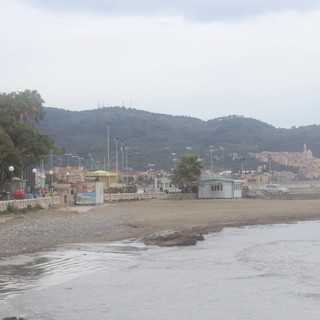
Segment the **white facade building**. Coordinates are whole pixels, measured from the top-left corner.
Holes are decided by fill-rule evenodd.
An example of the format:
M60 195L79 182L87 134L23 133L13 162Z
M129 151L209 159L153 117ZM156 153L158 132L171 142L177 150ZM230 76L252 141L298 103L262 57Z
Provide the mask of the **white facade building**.
M209 179L202 180L199 186L198 191L198 199L225 199L242 198L243 181L239 180L219 178L211 178Z
M181 190L177 187L172 184L171 179L170 179L167 177L163 177L159 178L155 178L155 190L156 192L161 191L161 192L163 191L167 193L172 193L181 192Z

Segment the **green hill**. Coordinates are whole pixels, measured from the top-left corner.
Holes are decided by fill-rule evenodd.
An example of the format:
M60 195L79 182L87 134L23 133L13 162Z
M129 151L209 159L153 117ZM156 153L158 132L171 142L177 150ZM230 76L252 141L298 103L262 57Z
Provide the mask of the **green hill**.
M110 107L84 111L70 111L54 108L45 108L46 114L39 127L40 131L53 137L59 147L64 148L67 153L79 155L88 161L90 156L96 162L104 163L107 156L107 127L109 122L109 138L110 144L109 153L110 159L114 162L116 152L114 139L118 139L119 163L125 156L120 147L128 146L128 166L137 169L147 169L152 164L157 169L170 169L173 165L173 158L172 153L179 155L189 152L197 154L203 161L204 166L210 167L210 146L214 147L213 156L215 169L235 169L240 167L236 154L246 158L245 166L249 169L255 169L258 164L256 160L249 157L247 153L266 151L302 151L304 142L312 149L315 156L320 156L320 126L314 125L290 129L276 128L259 120L237 116L229 116L206 121L190 117L165 115L121 107Z

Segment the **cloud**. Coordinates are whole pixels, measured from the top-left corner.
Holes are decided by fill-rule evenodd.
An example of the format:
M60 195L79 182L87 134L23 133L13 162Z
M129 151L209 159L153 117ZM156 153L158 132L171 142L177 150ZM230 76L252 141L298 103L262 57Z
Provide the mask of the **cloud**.
M70 9L58 10L41 7L35 2L28 1L0 0L0 34L2 41L2 48L0 52L0 67L1 71L0 86L3 92L31 89L38 90L48 105L76 110L90 109L102 105L125 105L154 112L192 116L207 119L233 114L237 114L260 119L277 126L288 126L314 123L319 103L320 44L318 38L320 27L320 11L294 11L288 10L254 16L249 19L207 21L203 23L186 18L182 15L111 15L97 14L85 9L88 1L77 1L83 8L75 12L70 1L63 1ZM181 2L172 2L177 8L181 8ZM95 4L97 11L99 1L89 1ZM186 5L194 2L185 0ZM103 1L104 6L110 2Z
M151 0L57 0L53 1L31 0L24 0L30 4L51 10L75 12L93 12L106 15L139 16L175 16L179 15L192 20L203 21L207 21L227 19L238 19L278 12L289 11L306 11L320 8L319 0L270 0L266 1L256 0Z

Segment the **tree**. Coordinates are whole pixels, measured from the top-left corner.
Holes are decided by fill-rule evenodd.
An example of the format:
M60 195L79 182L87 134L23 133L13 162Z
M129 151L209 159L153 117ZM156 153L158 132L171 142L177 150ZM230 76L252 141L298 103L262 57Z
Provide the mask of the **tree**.
M15 148L14 144L8 135L4 130L0 128L0 186L2 186L2 183L7 180L10 180L10 177L9 166L14 166L16 175L17 173L18 175L20 171L19 169L21 166L21 158L20 158L18 150Z
M26 90L19 92L12 92L8 94L4 93L0 95L0 112L1 124L6 123L12 121L25 124L34 127L39 121L43 119L45 112L44 113L43 102L44 102L39 93L35 90Z
M197 155L191 154L184 154L178 163L177 168L175 169L171 178L172 183L177 186L181 189L183 193L189 193L193 192L196 187L198 186L201 179L201 172L202 166Z
M15 114L17 113L17 107L15 102L13 98L13 94L12 93L8 94L4 93L0 95L0 126L3 125L13 122L16 118Z
M23 169L24 171L28 170L28 166L32 166L42 160L48 160L48 156L51 152L55 150L55 147L53 139L46 135L42 135L35 129L27 125L19 123L14 123L9 127L7 129L7 133L11 139L15 147L18 151L20 155Z
M43 105L44 101L39 93L35 90L29 91L31 90L26 90L15 94L15 99L16 97L18 107L20 110L20 118L18 121L33 127L41 120L43 119L44 115L44 110Z
M26 90L22 92L0 93L0 187L10 178L9 166L14 166L14 171L15 175L25 178L33 166L43 160L44 161L48 158L48 154L55 150L55 145L53 139L48 136L39 133L35 126L44 116L43 100L37 91Z

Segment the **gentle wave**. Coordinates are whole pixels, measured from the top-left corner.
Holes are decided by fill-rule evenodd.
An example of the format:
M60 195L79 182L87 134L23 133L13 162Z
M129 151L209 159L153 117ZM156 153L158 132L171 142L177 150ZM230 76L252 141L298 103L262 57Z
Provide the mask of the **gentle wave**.
M206 240L193 247L165 248L149 248L140 243L87 244L70 246L65 250L21 257L13 260L11 264L5 261L0 263L0 297L27 318L52 320L64 318L72 320L101 318L106 319L149 320L162 318L168 320L202 319L237 320L267 320L271 319L294 320L306 319L317 320L320 314L320 281L318 274L320 263L320 221L284 225L253 226L241 228L228 228L219 233L206 236Z

